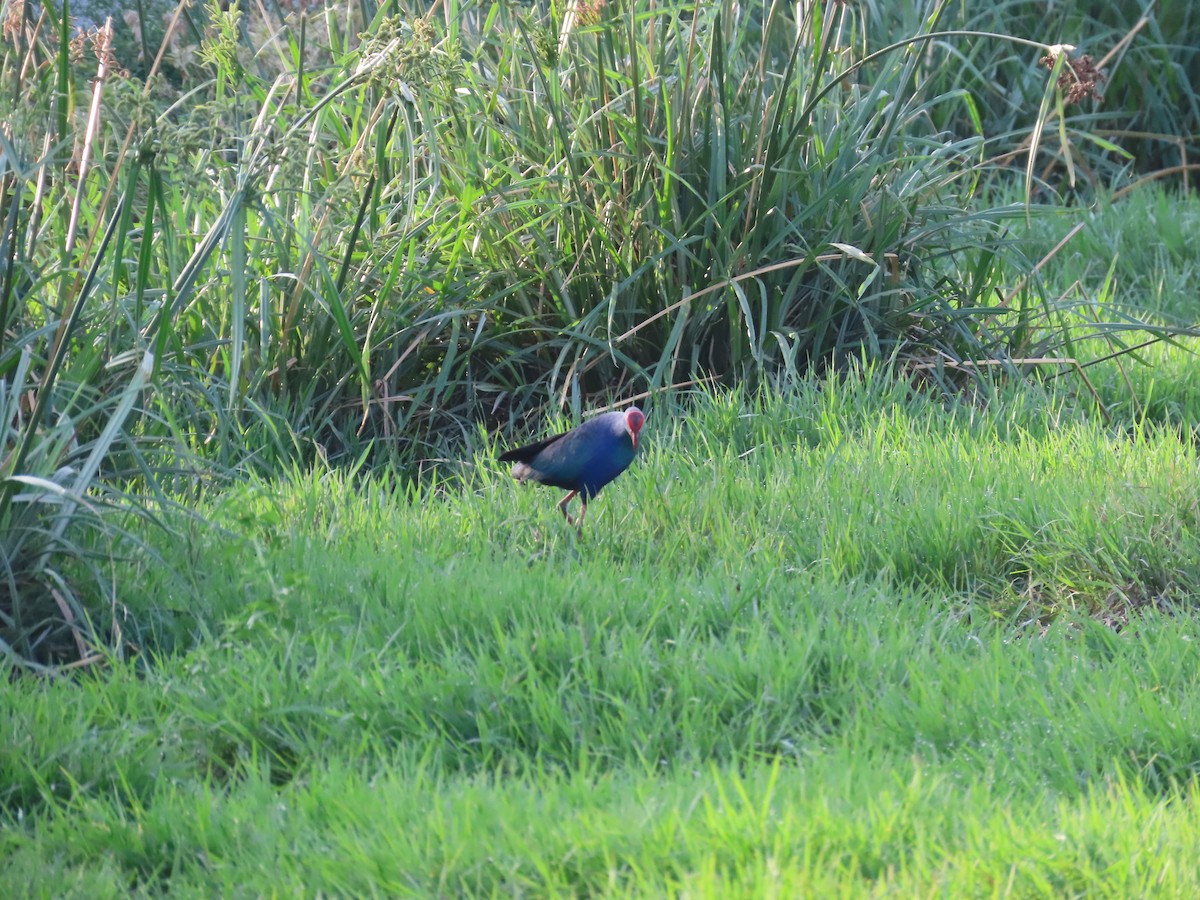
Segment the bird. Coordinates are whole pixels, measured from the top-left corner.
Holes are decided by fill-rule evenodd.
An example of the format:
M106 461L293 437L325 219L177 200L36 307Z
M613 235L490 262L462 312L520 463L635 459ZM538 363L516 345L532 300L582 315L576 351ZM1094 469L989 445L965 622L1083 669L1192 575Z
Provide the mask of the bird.
M571 430L522 447L507 451L499 457L500 462L513 462L512 475L520 484L530 481L570 491L557 505L570 526L575 523L567 507L576 496L580 496L582 505L577 528L581 531L589 500L630 465L638 449L639 435L645 421L645 414L636 406L622 410L607 412L589 419Z

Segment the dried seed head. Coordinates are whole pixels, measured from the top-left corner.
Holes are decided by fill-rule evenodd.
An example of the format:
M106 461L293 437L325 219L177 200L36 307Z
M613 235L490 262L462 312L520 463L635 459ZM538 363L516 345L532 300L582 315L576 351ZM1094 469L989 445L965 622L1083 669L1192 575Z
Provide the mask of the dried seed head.
M25 11L25 0L14 0L9 6L2 25L3 38L10 41L15 45L20 34Z
M581 25L594 25L598 23L606 6L606 0L579 0L576 10L577 20Z
M1048 55L1041 58L1038 64L1052 70L1058 57L1063 56L1064 64L1058 78L1058 87L1065 93L1065 103L1077 104L1089 97L1102 102L1103 97L1100 91L1100 84L1105 80L1105 76L1096 66L1091 56L1086 54L1072 59L1067 53L1075 48L1070 45L1056 45L1049 49Z

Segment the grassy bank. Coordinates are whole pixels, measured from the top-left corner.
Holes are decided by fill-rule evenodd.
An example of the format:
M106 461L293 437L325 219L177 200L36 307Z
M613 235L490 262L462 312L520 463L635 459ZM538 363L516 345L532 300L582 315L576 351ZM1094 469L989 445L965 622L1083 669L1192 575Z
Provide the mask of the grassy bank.
M1 760L6 884L73 886L76 893L205 893L222 884L229 893L597 894L913 890L959 895L1176 894L1194 889L1196 820L1189 799L1200 751L1192 725L1200 709L1194 650L1200 628L1187 600L1200 588L1197 461L1190 440L1169 429L1121 435L1030 392L983 409L946 408L870 375L787 396L702 398L687 418L654 408L645 457L595 502L581 540L558 517L549 491L519 489L480 456L458 482L425 491L401 491L387 479L313 475L222 495L206 511L241 541L202 529L173 548L190 559L191 584L144 570L133 618L159 629L135 638L175 651L148 667L132 662L67 683L20 678L0 700L12 737Z

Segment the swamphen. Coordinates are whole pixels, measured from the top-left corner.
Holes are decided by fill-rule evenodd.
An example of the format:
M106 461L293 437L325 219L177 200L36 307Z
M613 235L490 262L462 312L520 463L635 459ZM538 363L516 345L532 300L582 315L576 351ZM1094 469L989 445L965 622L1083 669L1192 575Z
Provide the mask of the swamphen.
M512 473L514 478L523 483L529 480L570 491L558 505L568 524L575 524L566 507L577 494L581 497L582 508L578 523L581 530L589 500L627 468L636 454L639 434L645 420L643 412L635 406L624 410L605 413L584 422L572 430L502 454L498 459L502 462L514 462Z

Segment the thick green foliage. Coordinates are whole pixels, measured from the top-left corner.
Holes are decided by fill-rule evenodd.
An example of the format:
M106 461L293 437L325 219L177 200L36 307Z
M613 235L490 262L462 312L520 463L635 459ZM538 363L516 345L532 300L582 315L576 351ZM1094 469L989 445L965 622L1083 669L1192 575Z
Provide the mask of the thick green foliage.
M121 603L98 565L92 603L72 606L86 556L119 557L123 534L98 511L113 485L158 498L194 492L199 474L280 471L296 460L388 461L412 473L463 448L478 421L502 430L550 408L576 417L599 403L700 380L750 386L839 369L854 358L898 360L953 391L975 377L962 361L984 359L1018 375L1010 360L1082 355L1085 339L1099 335L1115 353L1107 284L1055 299L1035 277L1040 221L1060 181L1042 163L1057 156L1096 185L1111 176L1115 150L1055 85L1069 59L1058 55L1054 73L1037 64L1076 24L1043 36L1026 28L1026 6L1004 5L1014 18L961 19L963 4L931 0L913 4L586 4L578 9L494 3L443 4L432 15L403 3L365 4L280 26L214 5L165 41L171 80L125 78L103 39L79 40L52 5L44 18L9 3L0 62L0 368L6 431L0 466L4 640L32 654L35 631L87 647L108 634ZM1148 52L1154 23L1137 32L1128 54Z
M1051 142L1038 166L1046 177L1061 186L1067 178L1066 157L1069 153L1087 178L1103 182L1127 165L1143 175L1195 162L1200 145L1200 7L1190 0L1115 0L1106 3L1003 0L990 3L953 2L946 4L940 20L942 28L1020 35L1051 45L1064 44L1075 47L1074 57L1088 56L1101 67L1100 97L1087 97L1070 108L1072 125L1100 139L1095 141L1077 131L1074 140ZM955 88L968 90L976 101L984 130L990 135L1015 134L1027 128L1026 109L1041 102L1046 83L1030 69L1027 57L995 42L982 40L943 42L930 56L928 70L937 91ZM875 42L912 29L922 14L915 4L864 1L868 33ZM959 130L978 124L960 116L944 125ZM1195 181L1195 168L1186 180Z
M990 204L981 187L1008 170L993 161L1056 117L1043 103L1051 74L1036 67L1045 44L944 33L949 7L931 2L903 29L872 38L879 17L869 5L787 8L596 6L594 18L556 19L506 4L452 7L429 19L398 9L358 10L369 38L360 41L335 19L287 31L249 58L239 40L261 39L261 28L214 10L212 33L192 59L190 91L164 111L157 83L109 82L99 97L86 179L77 179L87 96L62 39L45 29L17 33L5 58L14 127L5 182L12 262L4 306L8 326L24 330L48 310L81 308L75 330L93 352L64 359L69 380L121 384L146 349L154 352L152 412L130 427L220 463L273 465L307 445L339 458L373 437L396 438L397 459L412 464L475 417L501 422L550 402L578 413L597 395L629 394L699 377L751 382L780 369L801 371L858 356L1000 357L1033 353L1039 329L1059 327L1032 285L998 305L1031 268L1014 236L1027 212L1015 203ZM972 41L1006 49L1042 92L1016 107L1002 136L987 131L976 95L931 77L945 46ZM32 227L57 216L74 238L65 248ZM74 308L47 302L46 294L73 298ZM95 275L80 286L80 265Z

